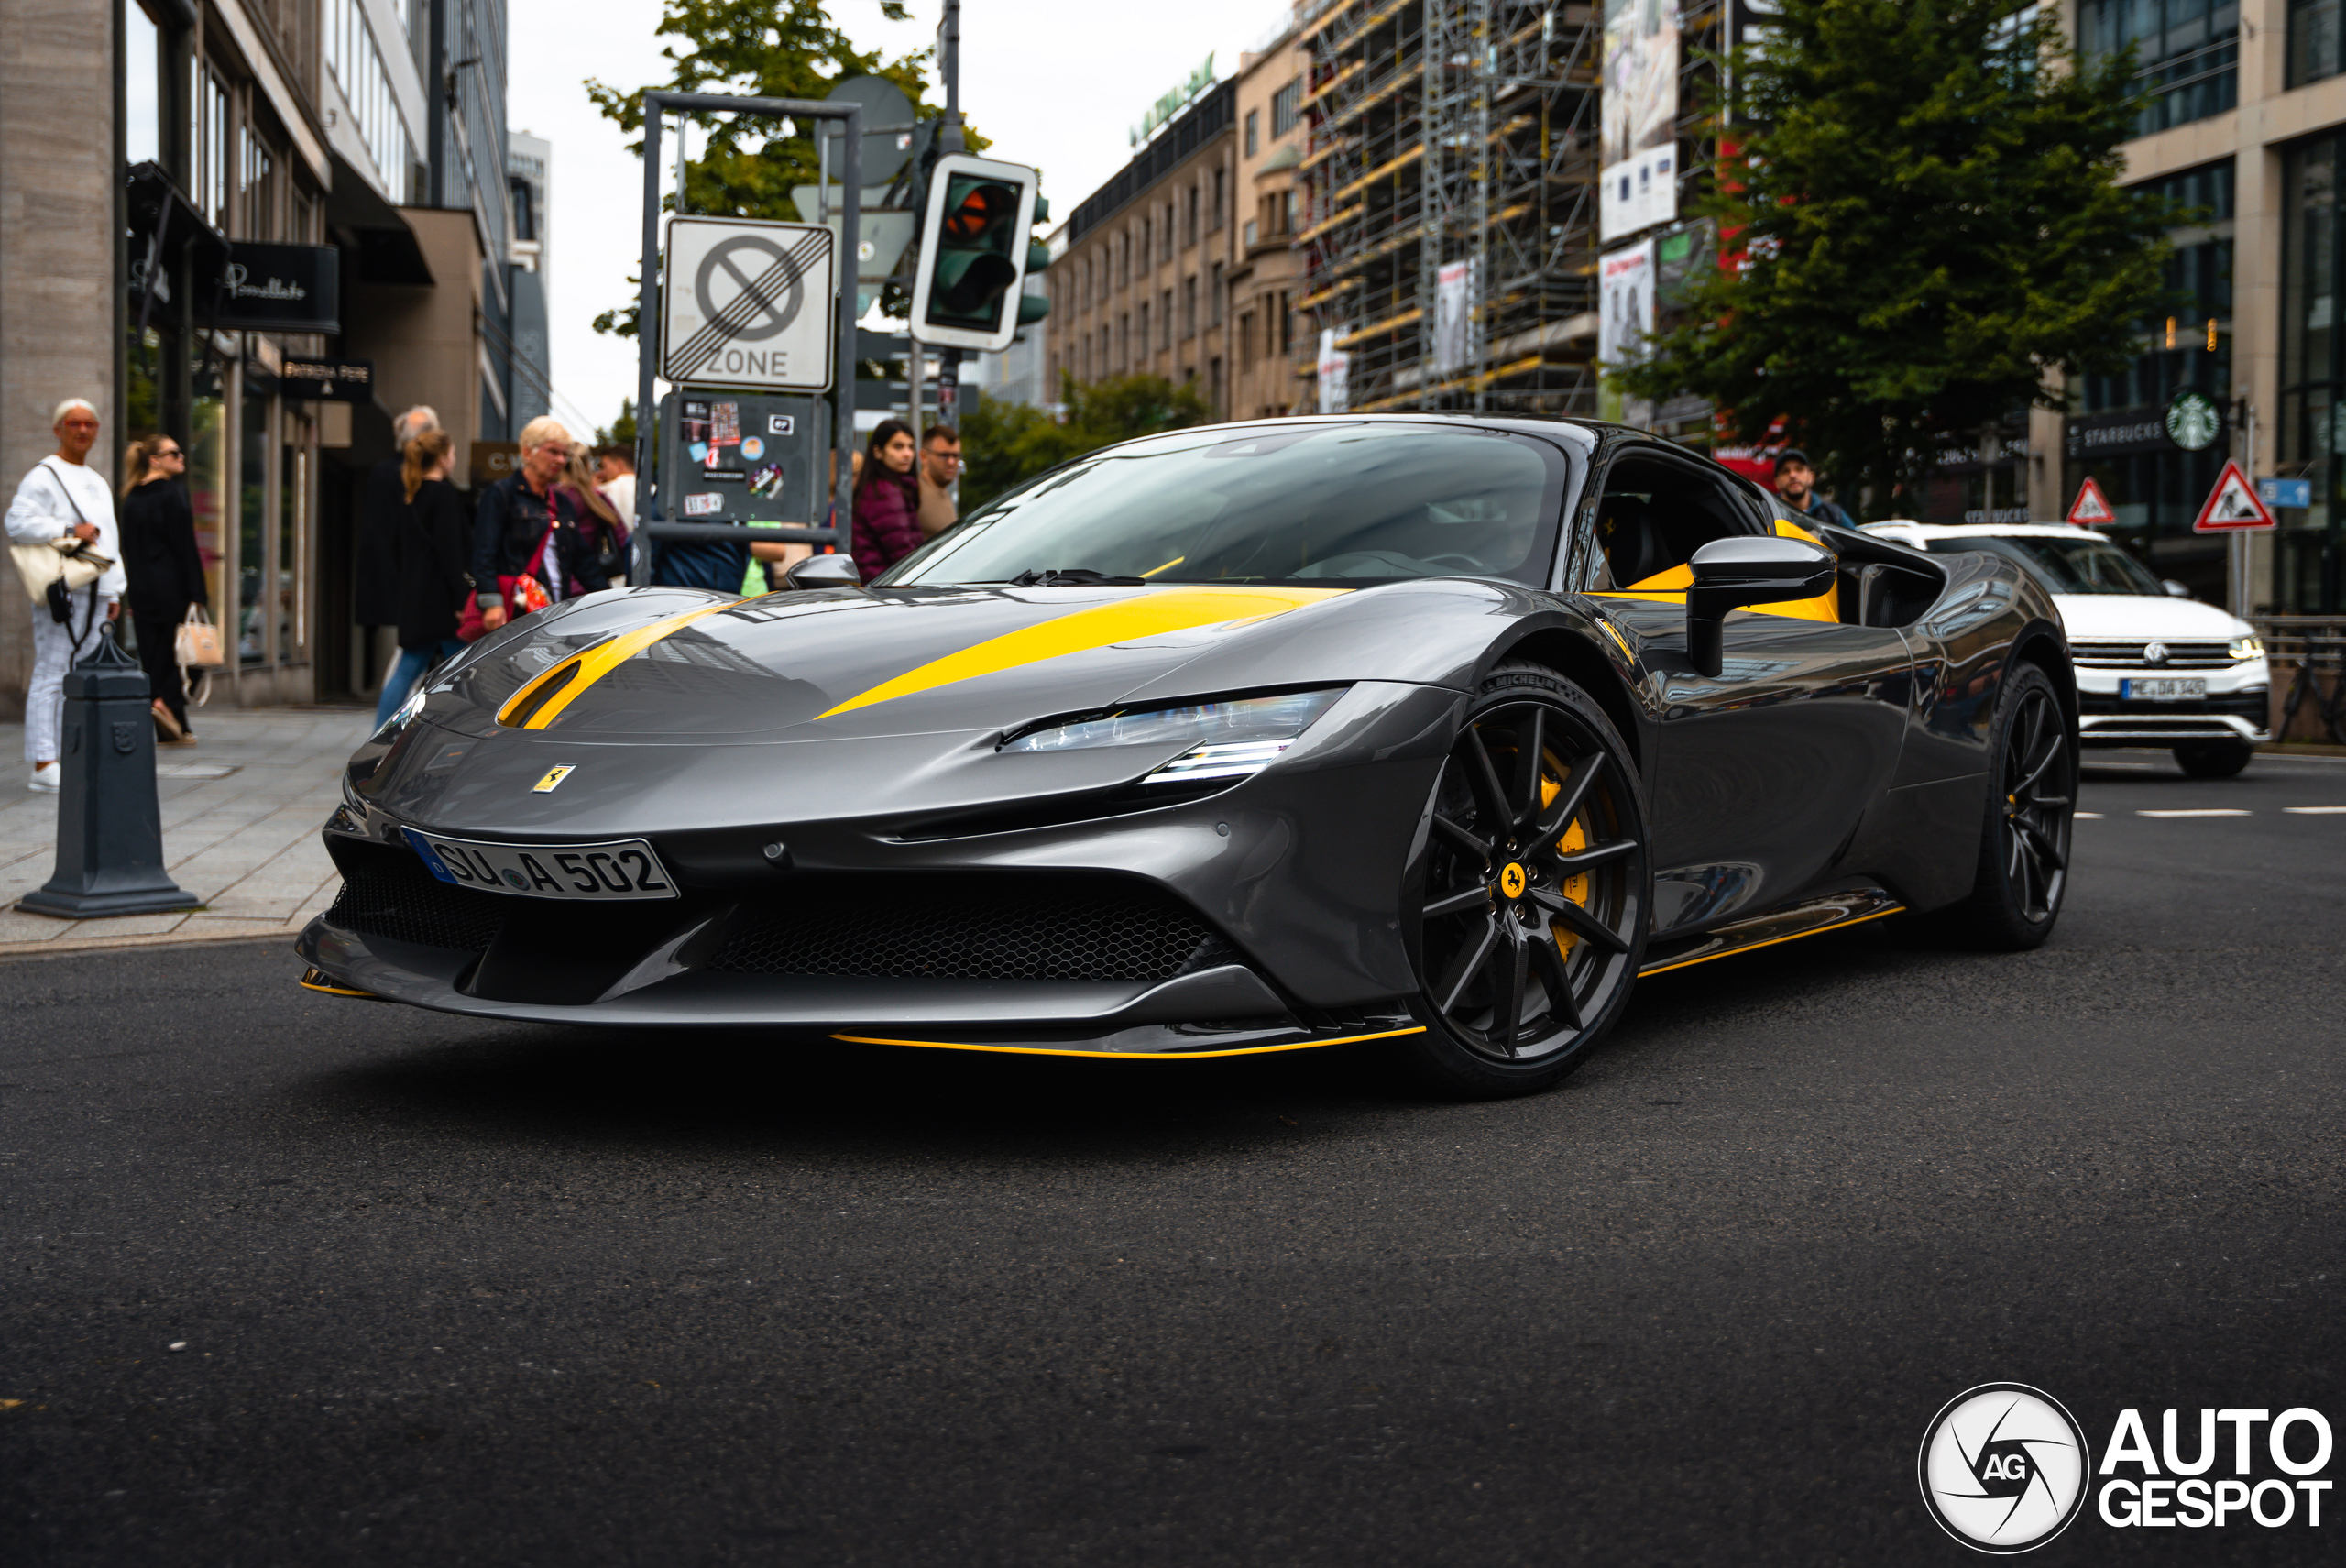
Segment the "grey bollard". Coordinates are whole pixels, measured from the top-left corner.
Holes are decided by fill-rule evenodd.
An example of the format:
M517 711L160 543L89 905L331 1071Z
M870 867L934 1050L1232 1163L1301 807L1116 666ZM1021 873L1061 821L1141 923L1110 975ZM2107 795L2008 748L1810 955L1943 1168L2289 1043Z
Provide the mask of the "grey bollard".
M163 866L149 686L145 674L114 639L111 626L101 632L98 647L65 676L56 863L48 883L17 903L19 909L69 919L181 911L200 907L200 901L172 882Z

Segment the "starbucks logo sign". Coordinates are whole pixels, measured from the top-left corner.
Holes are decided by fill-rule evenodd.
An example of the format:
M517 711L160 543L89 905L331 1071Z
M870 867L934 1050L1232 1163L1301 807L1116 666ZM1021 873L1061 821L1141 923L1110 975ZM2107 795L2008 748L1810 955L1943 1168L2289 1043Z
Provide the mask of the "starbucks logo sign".
M2204 450L2213 444L2220 429L2221 416L2216 405L2203 394L2187 390L2179 394L2168 404L2165 423L2170 438L2183 450L2195 452Z

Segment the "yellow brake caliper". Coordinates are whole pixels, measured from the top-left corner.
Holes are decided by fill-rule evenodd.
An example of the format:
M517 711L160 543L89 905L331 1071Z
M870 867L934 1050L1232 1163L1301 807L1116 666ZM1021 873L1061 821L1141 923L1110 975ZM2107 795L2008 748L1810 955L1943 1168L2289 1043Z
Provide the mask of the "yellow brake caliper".
M1585 907L1590 894L1590 879L1586 872L1566 878L1562 885L1563 895ZM1569 854L1587 847L1587 839L1580 822L1576 819L1570 824L1557 845L1561 851ZM1551 922L1551 934L1563 956L1570 957L1579 938L1574 933ZM1563 786L1562 782L1546 776L1543 771L1541 784L1543 808L1551 804Z

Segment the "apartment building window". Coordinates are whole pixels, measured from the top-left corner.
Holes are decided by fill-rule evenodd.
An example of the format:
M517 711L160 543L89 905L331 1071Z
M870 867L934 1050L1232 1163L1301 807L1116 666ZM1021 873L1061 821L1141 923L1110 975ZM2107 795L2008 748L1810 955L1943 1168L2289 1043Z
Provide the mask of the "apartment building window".
M191 70L192 153L195 171L191 193L197 207L214 228L225 228L228 221L230 136L233 116L229 88L200 56L192 60Z
M1198 278L1193 274L1184 279L1182 288L1181 336L1185 341L1195 337L1198 330Z
M1299 120L1301 81L1298 79L1278 90L1272 99L1272 138L1276 140L1284 137L1294 128Z
M1256 156L1258 151L1259 110L1249 110L1244 118L1244 156L1251 159Z
M2346 10L2346 0L2291 0L2288 21L2286 86L2293 89L2332 76L2346 69L2346 27L2341 27L2341 12Z
M164 102L166 84L162 30L135 0L125 7L126 104L124 162L129 166L145 161L166 163L167 117Z
M1175 231L1176 211L1174 203L1168 201L1163 207L1162 248L1159 261L1171 261L1175 253Z
M239 128L239 213L236 237L269 242L281 237L278 231L277 186L274 159L249 123Z
M1119 319L1118 362L1120 367L1129 368L1132 361L1132 337L1131 333L1133 318L1130 313L1126 313ZM1146 316L1146 307L1145 302L1140 309L1143 334L1145 338Z
M2222 113L2236 106L2240 7L2237 0L2079 0L2078 25L2081 51L2091 57L2114 53L2131 45L2137 50L2140 82L2154 94L2139 121L2138 133L2145 135Z
M1194 246L1200 237L1200 191L1194 181L1184 192L1185 219L1183 233L1183 246Z
M1258 219L1250 219L1244 225L1243 235L1244 245L1250 249L1257 243L1258 228Z
M1255 358L1255 317L1252 311L1240 313L1237 323L1237 350L1234 362L1242 367L1251 365Z
M1138 308L1136 319L1136 332L1135 347L1139 356L1145 358L1150 351L1152 341L1150 334L1150 303L1144 302Z
M1217 166L1212 175L1212 194L1210 228L1213 232L1219 232L1224 225L1226 209L1226 168Z
M1294 322L1289 291L1282 291L1278 292L1277 323L1277 353L1283 356L1292 353Z
M326 0L325 49L327 64L352 113L389 201L397 206L411 201L410 182L416 159L413 145L398 113L378 43L358 0Z
M1224 263L1217 262L1211 266L1209 302L1209 324L1217 328L1223 323Z

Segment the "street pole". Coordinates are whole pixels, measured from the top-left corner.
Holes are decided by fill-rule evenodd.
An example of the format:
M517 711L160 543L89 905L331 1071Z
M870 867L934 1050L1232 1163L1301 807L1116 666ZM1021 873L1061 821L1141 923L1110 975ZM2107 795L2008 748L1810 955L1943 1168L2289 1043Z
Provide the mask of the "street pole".
M941 154L955 154L966 151L959 94L959 0L945 0L939 26L940 48L940 71L946 100L937 146Z
M2253 597L2249 581L2251 556L2250 532L2246 530L2233 530L2229 543L2229 559L2231 613L2242 620L2248 620L2253 605ZM2244 467L2252 488L2255 485L2257 422L2254 403L2244 397L2241 402L2244 451Z
M639 295L638 472L643 475L654 449L658 423L652 398L660 349L659 240L662 119L664 113L729 113L810 122L820 127L837 121L842 127L840 223L837 252L843 284L837 305L832 442L836 463L832 527L784 528L762 532L763 542L829 544L845 554L850 543L852 516L857 313L856 270L860 248L862 112L861 105L806 100L648 90L644 94L644 184ZM640 587L650 581L653 538L740 541L743 532L738 524L694 524L656 519L651 486L639 481L630 581ZM666 480L669 495L677 488L671 476L654 476Z
M924 429L922 415L926 346L915 338L910 341L906 362L906 375L908 397L908 420L916 453L921 445Z

